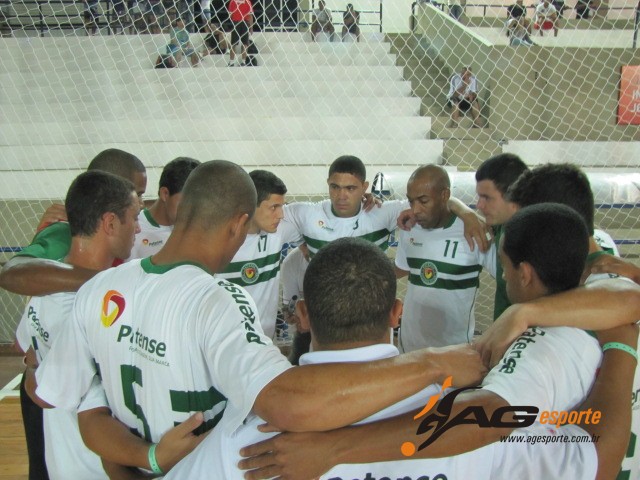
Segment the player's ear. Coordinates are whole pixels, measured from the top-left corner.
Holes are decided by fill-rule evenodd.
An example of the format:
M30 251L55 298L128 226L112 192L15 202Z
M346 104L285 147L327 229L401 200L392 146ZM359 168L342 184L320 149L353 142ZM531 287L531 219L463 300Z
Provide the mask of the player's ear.
M530 286L533 282L536 277L537 279L537 274L535 270L531 264L527 262L521 262L518 267L517 272L518 270L518 277L521 284L524 287Z
M308 311L304 299L301 299L296 302L296 313L300 321L301 331L310 331L310 324L308 315Z
M102 215L99 229L103 230L106 234L110 235L114 235L117 230L116 220L120 221L116 214L112 212L106 212Z
M240 214L236 216L231 220L230 225L231 235L234 237L245 234L248 227L247 225L249 221L249 215L246 213Z
M369 186L369 182L368 181L364 181L366 182L363 182L363 188L365 192L367 191Z
M403 305L402 301L396 298L390 312L389 317L389 325L391 328L395 328L399 326L400 317L402 316L403 309Z
M158 194L160 199L164 202L166 202L170 196L170 193L168 188L166 187L160 187Z

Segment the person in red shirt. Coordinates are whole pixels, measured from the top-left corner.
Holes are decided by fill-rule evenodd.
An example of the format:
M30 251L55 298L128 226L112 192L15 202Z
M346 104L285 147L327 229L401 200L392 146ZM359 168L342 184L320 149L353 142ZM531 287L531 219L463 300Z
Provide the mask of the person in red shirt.
M233 29L231 38L232 44L230 51L230 59L229 66L234 66L236 53L235 48L238 43L242 43L242 59L240 65L247 65L247 51L249 43L249 33L252 29L254 20L253 9L251 0L231 0L228 7L231 19L233 23Z

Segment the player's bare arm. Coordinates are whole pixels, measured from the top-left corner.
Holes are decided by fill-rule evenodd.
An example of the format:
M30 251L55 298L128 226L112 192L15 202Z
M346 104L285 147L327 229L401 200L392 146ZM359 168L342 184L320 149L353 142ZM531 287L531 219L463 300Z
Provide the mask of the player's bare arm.
M133 434L127 426L112 416L109 408L101 407L84 411L78 413L78 420L80 432L87 447L108 462L120 465L132 466L146 469L150 469L149 460L149 450L152 444ZM203 423L204 419L202 413L198 412L185 421L165 433L158 444L155 452L158 463L163 472L167 472L178 462L197 447L207 434L195 436L192 432Z
M242 449L240 454L248 458L241 461L240 468L250 470L244 475L247 480L265 479L274 476L285 479L317 478L336 465L346 463L367 463L383 461L396 461L405 459L400 446L409 441L419 446L429 435L416 435L420 420L414 420L417 411L396 417L362 425L343 428L327 432L299 433L283 433L263 442ZM470 451L496 441L502 436L510 434L511 428L480 428L476 425L458 425L449 430L428 447L418 451L410 458L434 458L454 455ZM470 406L481 406L490 417L495 410L508 405L506 401L497 395L487 391L477 390L460 394L455 401L450 419Z
M475 385L484 377L486 371L481 364L479 355L468 345L452 347L423 349L393 358L362 364L340 364L308 365L290 369L278 376L261 391L254 404L254 412L270 424L283 431L324 431L354 423L418 391L428 385L441 382L452 374L457 386Z
M475 344L487 365L494 366L512 342L528 328L534 326L546 327L566 326L592 330L601 330L635 322L640 319L640 286L623 279L607 279L593 282L581 287L565 292L540 298L531 302L513 305L506 310L484 333Z
M14 257L0 270L0 288L20 295L39 296L62 292L73 292L78 290L84 283L95 275L97 271L72 266L46 260L28 257Z

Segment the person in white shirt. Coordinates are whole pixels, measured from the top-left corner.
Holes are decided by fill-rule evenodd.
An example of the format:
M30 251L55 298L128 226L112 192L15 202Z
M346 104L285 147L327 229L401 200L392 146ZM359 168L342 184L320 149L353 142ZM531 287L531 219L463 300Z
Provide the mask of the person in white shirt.
M554 31L554 36L557 37L558 33L558 12L552 3L548 0L545 0L537 6L535 12L535 19L534 28L540 30L540 36L543 36L543 31L553 29Z
M478 90L476 77L472 73L471 67L466 66L462 68L461 73L453 75L450 81L450 86L447 98L452 109L450 127L456 127L460 118L463 113L470 111L473 119L473 126L479 128L482 126L480 122L480 109L477 97Z
M407 199L418 223L409 231L400 231L395 262L397 278L409 276L402 325L400 329L399 344L401 351L406 352L429 346L438 347L463 343L470 343L473 339L475 323L474 305L479 284L479 276L483 267L488 268L495 277L495 249L491 248L486 255L477 249L471 251L464 238L464 227L462 221L451 212L448 206L451 189L451 182L445 169L436 165L425 165L415 170L409 179L407 186Z
M160 177L158 193L158 199L148 208L143 209L140 216L140 233L136 236L136 240L130 256L127 260L147 257L157 253L169 237L176 219L178 205L182 197L182 189L190 173L201 163L197 160L186 157L179 157L169 162L164 168Z
M313 10L313 18L311 28L312 40L316 41L318 33L323 32L328 33L330 40L335 32L335 28L332 22L332 14L330 9L326 8L324 0L319 0L318 4L318 8Z
M71 245L68 253L59 263L99 271L111 267L114 259L128 256L134 242L134 236L139 230L138 223L139 203L132 183L109 173L98 171L88 171L78 176L70 186L65 203L71 235ZM107 479L100 458L85 446L79 433L77 414L60 409L47 409L43 411L46 466L51 480L77 478L89 480ZM31 297L16 333L18 344L31 360L30 367L36 367L44 359L70 319L75 296L74 291ZM82 403L84 409L102 405L101 396L98 391L98 405L85 397Z

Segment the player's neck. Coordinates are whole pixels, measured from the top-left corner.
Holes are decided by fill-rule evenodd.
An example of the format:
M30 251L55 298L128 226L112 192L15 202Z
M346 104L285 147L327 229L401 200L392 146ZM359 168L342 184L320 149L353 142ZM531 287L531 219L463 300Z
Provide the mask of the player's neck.
M151 260L154 265L170 265L185 262L200 264L211 272L216 273L221 271L226 265L225 263L224 252L219 246L224 244L228 240L219 233L214 234L191 227L188 231L174 229L167 241L160 251L151 257Z
M90 237L91 238L75 236L72 240L70 249L65 261L72 265L92 270L104 270L112 266L115 259L110 253L106 242L96 236Z
M171 226L172 224L169 218L164 205L160 199L157 199L152 206L147 209L152 218L158 225L163 226Z
M335 343L321 344L316 341L312 333L312 339L313 351L335 351L356 349L380 344L389 344L389 334L385 333L383 337L377 341L367 340L369 341L358 341Z
M250 221L250 225L247 233L250 234L256 234L260 232L261 230L260 226L255 222L255 218Z

